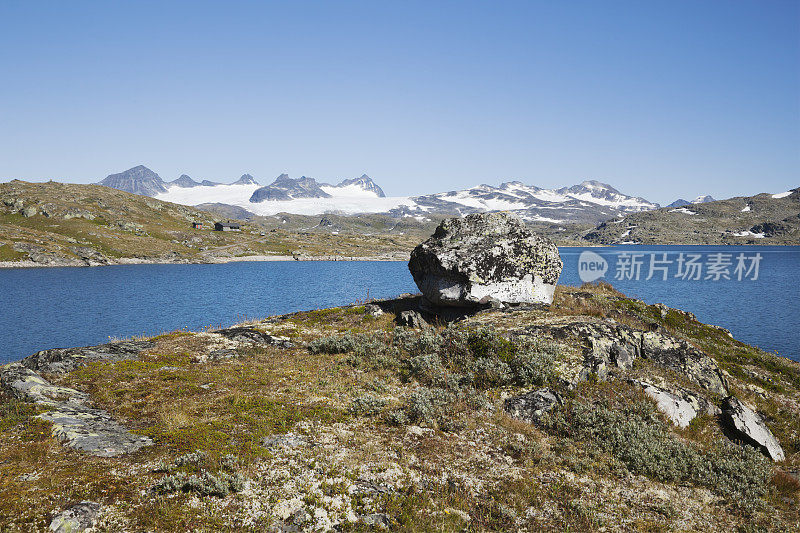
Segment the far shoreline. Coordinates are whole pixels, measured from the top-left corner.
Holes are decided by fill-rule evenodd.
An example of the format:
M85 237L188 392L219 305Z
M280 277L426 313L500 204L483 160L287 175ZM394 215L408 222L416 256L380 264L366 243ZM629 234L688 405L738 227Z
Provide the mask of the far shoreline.
M281 262L296 261L300 262L309 261L371 261L401 262L409 260L410 254L398 255L365 256L361 257L332 255L320 256L267 255L258 255L218 258L207 258L207 260L157 260L130 258L124 258L111 261L107 263L82 263L78 262L63 264L43 264L28 260L22 261L0 261L0 269L27 268L75 268L98 267L129 265L190 265L223 264L241 262Z

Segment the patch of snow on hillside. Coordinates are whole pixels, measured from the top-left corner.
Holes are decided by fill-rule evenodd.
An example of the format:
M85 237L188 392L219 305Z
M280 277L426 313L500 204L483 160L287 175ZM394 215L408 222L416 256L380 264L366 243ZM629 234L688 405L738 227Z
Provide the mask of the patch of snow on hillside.
M751 211L751 207L748 203L741 211L742 212L747 212Z
M682 207L680 208L672 209L668 212L677 212L692 215L696 215L697 213L685 208L686 207Z
M639 207L643 209L647 209L651 208L651 204L642 203L642 202L632 197L626 199L616 194L614 200L609 200L595 197L588 193L581 193L579 194L568 194L568 196L577 200L610 207Z
M744 231L740 232L734 233L734 236L741 237L746 237L750 236L756 238L764 238L766 234L762 233L754 233L750 231Z
M777 199L783 198L788 196L793 193L791 192L793 191L791 191L781 192L783 193L774 194L773 193L772 198Z

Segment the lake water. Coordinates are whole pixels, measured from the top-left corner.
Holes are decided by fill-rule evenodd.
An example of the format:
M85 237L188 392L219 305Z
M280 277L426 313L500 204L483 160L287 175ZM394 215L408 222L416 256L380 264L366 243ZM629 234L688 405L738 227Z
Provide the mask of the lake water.
M366 299L390 297L417 290L404 262L239 262L215 265L134 265L84 268L0 269L0 363L16 360L43 349L89 345L133 335L152 335L177 329L200 330L205 327L226 326L245 319L348 304ZM621 246L608 248L561 248L565 266L559 283L579 285L578 259L584 250L595 251L609 265L605 278L628 295L691 311L702 321L726 327L739 339L800 361L800 319L798 301L800 286L794 278L800 271L800 247L700 247ZM716 253L731 254L728 275L731 279L707 280L705 269L699 281L676 277L681 252L685 266L691 254L698 254L706 270ZM745 254L744 263L749 268L755 253L761 254L757 280L752 270L738 282L735 269L739 253ZM641 264L639 280L633 279L633 269L622 268L622 279L614 279L621 264ZM654 275L647 281L652 253L656 259ZM625 252L638 256L625 259ZM661 281L666 269L668 281Z

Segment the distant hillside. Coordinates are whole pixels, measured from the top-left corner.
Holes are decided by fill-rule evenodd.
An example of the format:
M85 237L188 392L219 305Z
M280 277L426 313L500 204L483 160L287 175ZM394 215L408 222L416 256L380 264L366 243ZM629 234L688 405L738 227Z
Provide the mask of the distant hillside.
M656 210L632 214L616 219L604 222L585 235L585 240L599 244L618 244L625 243L648 244L779 244L800 245L800 188L780 194L761 194L750 197L737 197L725 200L693 203L678 207L667 207Z
M242 232L212 232L214 222L227 220L235 217L210 212L96 185L65 184L56 182L31 183L15 180L0 184L0 263L33 266L76 266L139 262L218 262L244 256L268 256L273 255L307 257L331 256L366 257L407 253L419 241L417 236L406 236L401 231L392 236L368 235L351 232L335 235L331 231L317 232L284 229L276 219L272 224L242 223ZM205 229L192 229L192 222L202 222Z

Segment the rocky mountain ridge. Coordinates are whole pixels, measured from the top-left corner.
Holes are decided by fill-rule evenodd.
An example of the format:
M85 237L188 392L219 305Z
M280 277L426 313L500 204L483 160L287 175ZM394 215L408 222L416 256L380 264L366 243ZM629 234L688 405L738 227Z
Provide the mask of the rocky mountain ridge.
M608 245L617 244L773 244L800 245L800 187L784 193L774 194L764 193L749 197L738 197L722 200L694 203L678 207L667 207L645 212L635 213L601 223L593 230L586 233L584 239L591 243Z

